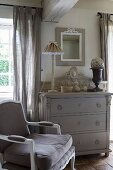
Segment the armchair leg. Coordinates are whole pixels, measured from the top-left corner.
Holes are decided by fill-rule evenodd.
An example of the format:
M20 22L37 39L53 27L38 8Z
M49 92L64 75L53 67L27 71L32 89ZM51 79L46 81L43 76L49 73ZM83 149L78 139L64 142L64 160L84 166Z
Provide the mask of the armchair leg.
M77 170L74 168L75 164L75 154L74 154L71 160L71 170Z

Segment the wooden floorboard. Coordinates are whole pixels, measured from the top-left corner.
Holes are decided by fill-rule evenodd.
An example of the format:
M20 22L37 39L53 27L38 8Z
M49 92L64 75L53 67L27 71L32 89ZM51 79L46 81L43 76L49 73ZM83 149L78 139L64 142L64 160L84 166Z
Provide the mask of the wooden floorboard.
M80 156L76 157L75 166L76 170L113 170L113 143L109 145L111 146L110 147L111 151L108 157L105 157L105 154L100 154L90 155ZM70 162L65 169L66 170L71 170L70 166ZM1 166L0 169L1 170L2 170Z
M100 154L90 155L80 156L76 157L76 159L75 166L76 170L113 170L113 143L109 145L111 146L110 147L111 151L108 157L105 157L105 154ZM64 169L67 170L71 170L70 165L70 164Z

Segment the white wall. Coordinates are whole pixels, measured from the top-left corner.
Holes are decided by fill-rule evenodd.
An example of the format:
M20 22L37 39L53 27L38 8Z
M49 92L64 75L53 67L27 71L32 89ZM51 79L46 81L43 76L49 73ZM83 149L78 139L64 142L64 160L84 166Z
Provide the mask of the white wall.
M101 11L106 12L112 13L113 11L113 1L111 0L79 0L76 5L75 7L78 8L84 9L88 9L97 10L103 12Z
M85 74L85 76L92 78L92 73L90 69L90 63L93 57L100 57L99 31L98 19L97 12L104 12L113 13L113 1L109 0L79 0L78 2L72 10L61 19L59 23L55 24L51 23L42 23L42 51L49 41L54 41L55 39L55 27L68 27L85 28L85 66L78 66L79 71ZM51 80L51 58L48 56L44 56L43 54L41 58L42 62L42 70L43 68L42 75L42 80L47 81ZM56 77L58 77L64 74L69 68L70 67L62 66L56 66Z
M80 66L78 67L79 71L85 74L85 76L92 77L92 73L90 69L90 63L92 58L96 57L100 57L99 35L99 29L98 22L97 11L95 10L83 9L77 8L73 8L70 12L61 19L59 23L55 24L51 23L42 23L42 51L48 42L52 40L55 40L55 27L68 27L85 28L85 66ZM48 56L46 56L42 55L42 70L43 68L42 75L42 80L46 81L51 80L51 58ZM56 66L56 77L58 77L65 73L69 68L70 67L62 66Z
M13 8L11 7L4 6L0 6L0 18L13 18Z

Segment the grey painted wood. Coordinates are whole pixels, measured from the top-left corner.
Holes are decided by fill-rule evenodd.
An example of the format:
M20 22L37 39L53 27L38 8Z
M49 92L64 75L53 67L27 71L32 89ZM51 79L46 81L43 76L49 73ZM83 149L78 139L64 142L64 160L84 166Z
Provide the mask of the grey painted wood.
M51 102L51 114L60 114L64 113L62 114L77 113L81 112L83 113L88 112L92 112L93 109L93 112L105 112L106 110L106 99L102 97L100 98L93 97L95 98L90 97L90 99L86 97L81 99L77 98L72 98L56 99L52 99Z
M81 47L81 58L79 60L73 61L69 60L71 61L65 61L63 60L62 62L61 58L62 57L58 55L57 57L56 55L56 65L59 66L84 66L85 64L85 29L81 28L75 28L75 32L76 31L81 34L81 45L80 43ZM68 28L60 27L56 27L55 32L55 37L56 43L57 41L60 46L61 46L61 34L66 31L67 31ZM65 51L64 52L65 54Z
M79 116L79 115L75 117L76 116L64 116L52 117L51 120L52 121L59 124L60 125L63 132L66 133L74 133L78 132L93 131L103 130L104 132L106 129L106 114L101 114L99 115L85 115Z
M73 135L73 140L76 147L76 151L80 152L81 151L88 151L92 150L105 149L106 147L106 134L105 132L101 132L99 133L91 133L79 134ZM98 154L98 151L97 152Z
M68 133L72 135L74 141L73 143L75 146L77 155L92 154L104 152L108 157L109 153L109 145L110 123L110 107L111 97L112 93L102 92L95 92L93 93L87 92L83 93L41 93L40 96L40 108L44 108L40 111L40 120L47 120L52 121L61 125L62 133Z

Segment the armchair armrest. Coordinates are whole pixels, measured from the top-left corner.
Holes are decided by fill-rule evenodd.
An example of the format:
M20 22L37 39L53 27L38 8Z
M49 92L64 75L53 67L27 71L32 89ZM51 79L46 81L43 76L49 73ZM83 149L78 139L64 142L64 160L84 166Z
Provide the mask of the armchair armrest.
M22 143L26 142L26 138L22 136L12 135L10 135L9 134L8 139L15 142L22 142Z
M14 135L8 135L10 136L2 135L0 133L0 139L3 140L14 143L29 144L30 150L30 154L31 166L31 170L36 170L35 157L34 145L34 141L32 139L28 139L22 136Z
M22 136L15 135L11 135L5 136L7 135L1 135L0 133L0 139L10 142L16 143L20 143L27 144L31 143L32 139L28 139Z
M39 126L54 126L54 123L53 122L45 121L41 121L40 123L39 121Z
M47 121L35 122L29 122L27 121L28 126L29 125L36 126L49 127L56 128L57 130L57 134L60 134L61 136L61 129L59 124L55 124L52 122Z

